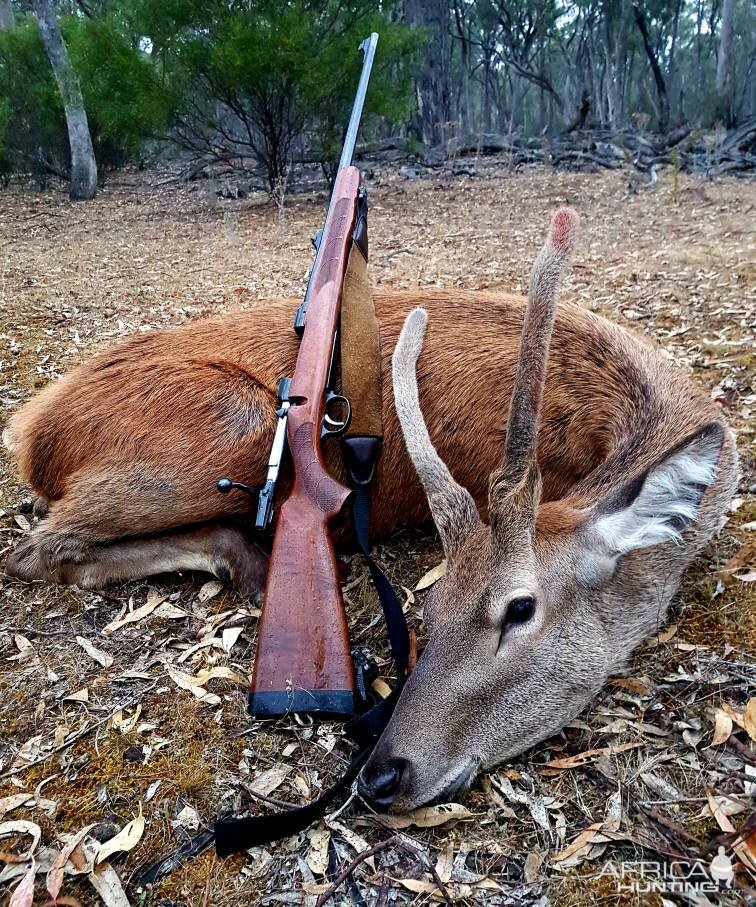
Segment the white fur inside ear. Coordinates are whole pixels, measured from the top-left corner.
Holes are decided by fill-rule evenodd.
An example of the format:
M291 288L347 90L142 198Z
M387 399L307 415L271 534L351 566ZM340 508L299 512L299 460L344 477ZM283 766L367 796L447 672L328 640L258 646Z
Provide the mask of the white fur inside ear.
M608 550L617 555L669 541L681 542L681 530L695 519L704 492L716 474L721 441L718 436L706 435L696 439L649 472L637 497L626 507L598 518L593 527Z

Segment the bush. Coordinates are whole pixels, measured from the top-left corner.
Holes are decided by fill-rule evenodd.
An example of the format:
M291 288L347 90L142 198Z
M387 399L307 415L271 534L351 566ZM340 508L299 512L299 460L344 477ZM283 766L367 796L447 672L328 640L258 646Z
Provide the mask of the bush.
M138 38L131 44L114 20L69 19L64 24L64 34L74 67L79 76L97 162L100 167L110 168L120 166L139 155L146 139L164 137L177 99L173 91L162 82L149 56L138 48Z
M328 166L337 160L361 65L357 44L373 30L380 31L380 43L365 108L366 119L403 120L409 113L411 81L422 37L398 21L399 0L258 0L253 4L239 0L164 0L113 0L100 17L67 16L60 24L80 84L100 174L138 157L147 139L169 137L198 158L227 162L252 157L262 168L271 192L283 192L294 157L305 150ZM33 15L27 14L11 32L0 33L0 175L15 172L68 172L69 156L65 115Z
M94 20L69 17L61 23L73 66L79 77L99 172L120 166L139 155L145 139L165 134L175 102L175 95L161 82L149 57L123 35L113 19ZM6 176L18 172L32 172L41 179L45 172L67 173L69 166L69 149L65 117L59 93L34 18L27 15L12 31L0 32L0 169Z
M6 178L14 172L44 173L47 164L65 169L68 156L68 142L61 100L34 20L27 16L14 30L0 32L0 130L0 165Z
M252 156L262 165L271 193L285 185L296 150L305 148L326 162L337 159L362 60L356 51L359 41L374 30L380 31L379 49L365 111L395 120L405 117L409 109L410 79L417 56L419 37L390 16L395 3L376 0L259 0L253 4L197 3L193 0L172 0L164 5L145 0L138 9L136 29L150 38L161 61L186 87L186 102L174 136L196 155L226 161Z

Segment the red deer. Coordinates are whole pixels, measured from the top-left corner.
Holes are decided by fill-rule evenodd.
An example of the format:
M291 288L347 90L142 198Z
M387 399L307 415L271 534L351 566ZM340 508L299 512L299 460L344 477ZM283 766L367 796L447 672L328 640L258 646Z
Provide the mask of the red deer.
M383 350L385 446L374 488L373 531L376 536L433 516L446 553L449 571L425 608L430 640L360 781L363 794L383 808L406 809L464 787L479 769L513 756L553 733L579 713L643 638L659 626L685 566L717 529L735 488L737 460L733 437L710 399L651 346L606 320L569 303L557 306L558 284L575 244L575 215L566 209L555 214L550 238L533 270L529 300L499 292L448 290L375 293ZM291 328L292 300L278 300L250 312L135 336L97 355L30 401L11 419L5 437L23 478L39 497L35 509L42 519L11 556L6 569L12 576L92 587L172 570L203 570L235 583L242 593L257 594L265 577L265 553L243 528L248 499L216 493L215 482L225 474L254 486L261 484L274 424L276 379L292 372L298 341ZM346 480L336 451L329 466L336 477ZM391 392L391 355L398 339Z

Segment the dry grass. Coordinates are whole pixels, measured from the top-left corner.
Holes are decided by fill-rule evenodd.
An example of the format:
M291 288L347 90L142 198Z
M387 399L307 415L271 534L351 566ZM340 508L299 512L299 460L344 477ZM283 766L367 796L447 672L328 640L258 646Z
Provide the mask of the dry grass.
M753 536L756 506L753 448L756 389L753 385L756 183L731 180L708 183L683 174L678 191L667 175L654 187L630 192L624 173L568 174L537 169L515 174L496 158L477 163L474 178L444 169L410 181L376 169L371 184L371 264L374 281L392 287L444 285L522 289L553 206L566 201L577 206L585 222L582 247L568 293L583 305L652 336L721 403L738 435L744 473L737 505L724 532L688 574L676 604L677 633L640 650L631 668L631 686L611 685L581 721L470 792L465 802L475 819L440 829L407 831L421 850L389 849L354 874L362 898L339 894L344 903L425 903L431 895L411 892L399 879L430 881L428 869L446 849L455 859L448 892L465 903L537 903L542 896L556 907L633 903L610 879L597 877L605 860L662 859L659 854L700 854L721 831L707 804L707 790L737 810L730 819L737 828L752 808L745 765L754 758L748 736L737 725L726 744L710 748L714 709L724 702L741 714L752 684L756 631L753 585L733 579L722 585L714 573ZM263 771L282 761L292 768L273 796L298 803L340 772L349 751L333 726L316 729L292 723L247 735L243 691L223 678L208 683L221 702L212 708L176 688L162 665L174 661L212 625L214 615L230 611L225 623L246 627L230 656L213 649L201 650L182 667L193 672L217 664L247 670L254 645L255 615L230 591L202 602L199 577L151 583L184 617L154 616L105 640L99 631L130 601L143 605L149 584L137 582L99 594L0 581L0 776L28 757L41 761L0 783L0 797L40 787L49 810L23 806L9 816L39 822L45 846L91 822L95 836L106 839L133 817L141 801L148 825L139 845L113 863L127 887L149 861L176 846L188 830L172 824L188 804L204 824L227 808L247 803L239 780L255 785ZM309 236L319 224L326 201L323 192L291 197L283 227L262 197L220 202L213 182L175 187L150 174L116 178L92 203L71 205L61 192L31 193L13 189L0 193L0 402L9 410L91 352L133 331L195 319L274 295L300 295L310 262ZM304 835L221 863L207 853L172 873L149 897L154 904L312 903L320 882L306 864L311 839ZM434 538L409 530L381 547L380 554L395 580L409 587L440 558ZM600 846L569 870L552 858L580 832L605 816L608 799L621 790L623 841ZM7 462L0 459L0 551L7 551L22 531L25 493ZM545 758L631 742L643 745L555 775L540 774ZM358 635L370 624L375 608L364 579L350 593L350 615ZM391 834L349 809L339 820L374 844ZM356 853L339 829L331 832L332 865L344 865ZM73 640L79 635L116 656L113 665L103 669ZM97 903L87 882L66 877L63 892ZM141 708L132 728L122 730L107 718L126 700L125 721ZM499 782L506 776L527 802L508 799ZM81 730L73 745L51 753L56 734L64 744ZM547 809L547 827L535 821L539 803ZM86 686L88 702L65 699ZM499 882L499 890L480 887L482 877ZM17 633L33 647L20 654ZM377 627L367 637L381 649ZM637 903L662 903L650 894Z

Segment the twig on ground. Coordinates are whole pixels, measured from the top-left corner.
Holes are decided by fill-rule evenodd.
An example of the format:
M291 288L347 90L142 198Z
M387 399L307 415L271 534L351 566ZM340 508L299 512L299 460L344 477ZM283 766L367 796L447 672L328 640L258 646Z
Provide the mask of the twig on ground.
M419 846L415 846L415 842L409 843L412 839L405 835L399 835L400 841L400 847L406 852L410 852L421 859L426 865L444 899L448 907L452 907L452 900L445 885L438 874L431 860L426 858L425 854Z
M277 799L261 793L248 786L245 782L239 781L240 786L252 797L268 804L287 810L295 809L304 804L297 804Z
M350 864L338 874L329 888L320 895L316 903L315 907L322 907L330 900L347 877L363 862L372 856L394 845L401 843L401 835L397 834L385 840L362 852L355 857Z

